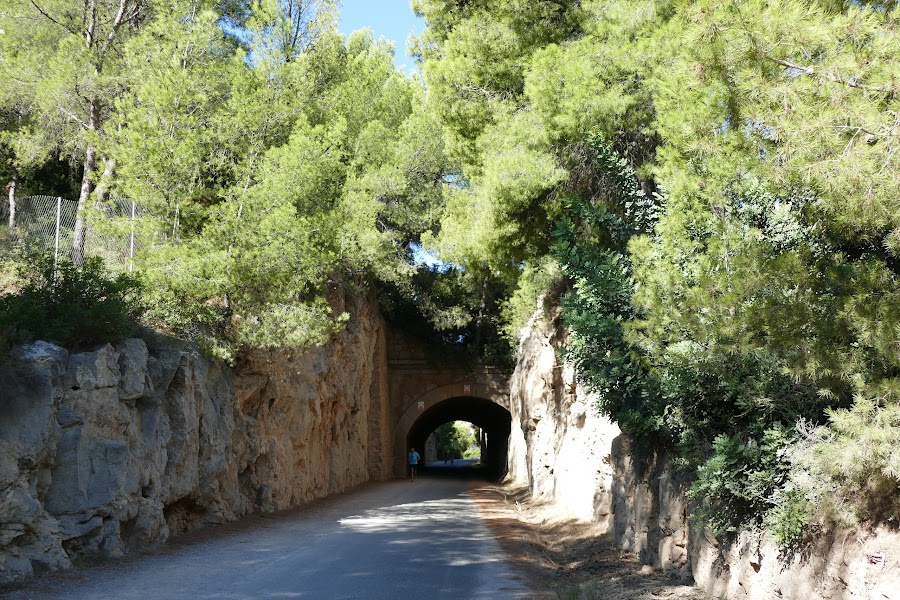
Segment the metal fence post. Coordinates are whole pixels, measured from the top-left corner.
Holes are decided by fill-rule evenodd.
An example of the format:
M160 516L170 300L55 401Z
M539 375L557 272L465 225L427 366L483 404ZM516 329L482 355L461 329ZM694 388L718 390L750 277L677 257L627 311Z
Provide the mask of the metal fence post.
M61 204L62 198L57 196L56 220L55 229L54 265L53 275L54 283L55 284L57 277L60 232L61 210Z
M131 220L130 246L129 255L129 264L128 271L133 273L134 255L134 245L135 223L135 217L136 205L135 201L132 201Z

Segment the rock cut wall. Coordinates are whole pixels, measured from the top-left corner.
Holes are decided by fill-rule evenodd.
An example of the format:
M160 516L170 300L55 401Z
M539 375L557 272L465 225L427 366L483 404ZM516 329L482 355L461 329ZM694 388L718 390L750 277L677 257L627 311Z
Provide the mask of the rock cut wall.
M812 598L900 600L900 533L885 529L832 532L795 555L785 556L764 536L744 534L730 544L716 539L690 523L685 493L689 483L679 476L667 456L639 457L627 439L610 420L597 416L592 408L595 398L573 383L573 371L556 358L567 334L558 319L549 320L538 313L522 332L518 363L510 384L513 427L508 459L509 473L514 480L528 485L534 498L557 502L579 517L605 524L613 544L638 556L644 564L694 578L697 585L712 597L739 600L769 600L776 598L807 600Z
M228 521L254 511L275 511L344 490L369 480L389 478L391 429L388 412L384 324L372 303L352 301L348 309L353 316L347 328L326 345L304 353L257 352L241 357L234 369L206 359L195 349L158 336L106 345L89 352L72 353L41 341L16 349L12 360L0 367L0 583L40 572L65 568L82 559L118 557L131 549L163 541L170 535L198 526Z
M610 445L619 433L618 427L608 419L600 416L592 409L592 399L574 381L574 370L558 361L557 352L566 335L558 322L534 317L522 334L516 369L510 379L512 427L508 457L508 473L513 479L528 484L535 499L563 502L577 517L609 524L614 500L611 495L614 471L610 458Z

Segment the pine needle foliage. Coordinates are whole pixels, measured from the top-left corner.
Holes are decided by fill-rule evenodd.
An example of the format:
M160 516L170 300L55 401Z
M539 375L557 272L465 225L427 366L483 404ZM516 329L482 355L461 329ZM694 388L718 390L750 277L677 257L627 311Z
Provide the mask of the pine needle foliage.
M579 378L600 395L600 409L616 418L626 431L670 446L697 476L694 496L703 514L725 516L711 525L726 530L763 522L785 546L799 541L806 527L854 512L856 518L893 522L898 510L887 498L899 482L890 449L900 381L900 285L899 155L896 116L900 107L900 39L895 30L900 11L896 2L814 2L807 0L529 2L487 0L462 5L420 0L414 4L430 26L416 44L433 101L440 107L449 155L458 169L457 190L443 215L435 248L452 248L456 258L538 265L548 254L558 262L572 289L561 304L573 336L564 356L576 365ZM523 32L520 15L541 16ZM834 466L828 455L847 457ZM843 499L830 509L827 497ZM477 231L470 244L464 231Z

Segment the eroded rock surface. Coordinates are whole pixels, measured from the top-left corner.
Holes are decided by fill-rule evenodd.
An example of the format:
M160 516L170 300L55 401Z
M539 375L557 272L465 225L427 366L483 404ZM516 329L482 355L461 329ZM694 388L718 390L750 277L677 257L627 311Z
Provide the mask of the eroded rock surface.
M557 361L557 353L566 333L557 321L550 321L536 316L522 332L516 369L510 381L512 425L508 466L510 475L517 480L528 484L535 498L563 503L577 517L602 523L611 523L612 503L613 468L610 459L610 446L620 430L609 419L599 416L593 408L594 399L574 382L574 369Z
M349 327L325 346L302 353L257 352L241 358L234 369L205 359L196 349L165 338L130 339L89 352L70 353L49 343L37 342L17 349L9 362L0 367L0 583L45 571L67 568L81 559L119 557L130 549L164 541L169 535L197 526L228 521L250 512L280 510L375 479L387 478L389 463L380 456L382 439L390 439L386 421L384 325L371 304L359 302L348 308L353 316Z
M557 502L579 517L605 524L618 548L635 553L643 563L656 569L693 577L697 585L712 597L739 600L769 600L776 598L807 600L814 598L900 600L900 534L886 529L831 532L797 554L785 555L764 535L743 534L731 543L713 538L688 521L687 483L665 456L639 456L613 423L594 414L594 399L574 383L572 369L558 361L557 352L567 333L559 322L537 314L522 333L517 366L511 382L513 429L510 442L509 474L519 482L528 484L534 497Z

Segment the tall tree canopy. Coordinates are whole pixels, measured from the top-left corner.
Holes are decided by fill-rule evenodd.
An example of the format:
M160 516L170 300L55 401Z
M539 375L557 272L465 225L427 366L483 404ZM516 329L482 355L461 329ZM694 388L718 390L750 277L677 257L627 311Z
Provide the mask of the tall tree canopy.
M83 174L78 202L79 214L73 241L73 258L78 262L82 260L85 228L84 212L98 179L96 172L100 161L112 170L111 158L98 156L98 147L107 133L105 126L114 104L124 90L123 48L129 39L137 35L145 22L153 18L154 9L149 0L10 0L0 11L0 27L3 31L0 41L0 76L16 97L14 102L22 112L29 113L40 122L45 133L65 155L81 163ZM178 14L188 7L175 5L166 7Z
M3 80L15 82L0 98L8 109L2 147L15 154L12 166L26 168L25 141L34 138L32 124L61 152L82 164L81 218L113 192L126 196L142 207L141 237L152 247L139 255L150 298L149 320L163 327L190 335L226 357L242 346L302 346L322 340L344 320L325 300L335 282L381 281L407 286L414 269L407 247L433 226L443 199L444 154L440 123L427 108L420 82L394 69L392 45L363 30L346 38L336 31L336 6L328 1L270 0L252 3L205 0L49 0L45 3L26 1L5 6L0 13ZM76 230L76 260L82 243Z
M897 280L900 263L900 156L896 153L900 43L897 3L796 0L730 2L494 0L463 2L417 0L413 4L429 25L415 45L433 104L440 107L449 155L459 174L450 182L439 234L426 240L443 257L459 264L526 264L520 285L531 290L549 255L559 263L571 289L561 305L573 334L565 355L578 366L579 376L598 393L600 407L641 440L670 445L698 470L695 492L715 525L730 527L763 514L796 515L844 497L862 518L900 518L884 490L900 491L896 417L900 412L900 315Z

